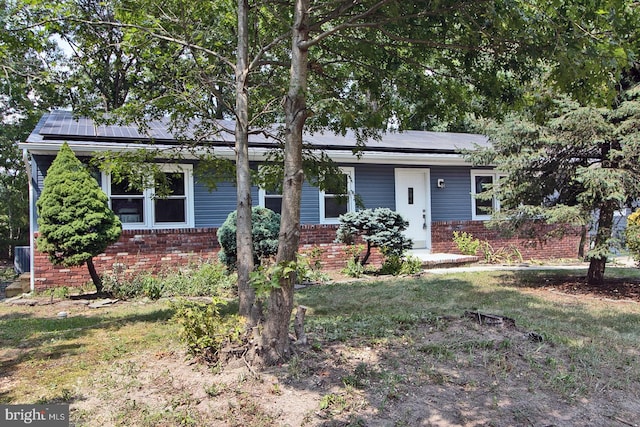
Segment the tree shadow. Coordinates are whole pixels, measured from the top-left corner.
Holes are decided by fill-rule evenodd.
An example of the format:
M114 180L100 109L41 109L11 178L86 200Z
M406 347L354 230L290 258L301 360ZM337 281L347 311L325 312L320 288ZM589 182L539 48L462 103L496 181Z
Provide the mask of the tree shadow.
M33 317L33 313L21 312L16 312L12 313L0 314L0 322L8 320L23 319Z
M364 400L360 407L317 409L314 424L326 427L354 425L492 425L583 425L586 416L593 425L610 425L609 413L627 414L624 404L613 397L616 387L609 376L610 372L597 370L608 364L601 360L593 360L597 343L590 341L594 327L601 327L600 336L639 333L640 313L610 313L605 316L585 310L580 302L570 305L546 301L543 296L522 293L514 283L524 288L531 277L518 274L498 275L500 287L485 287L459 277L417 280L388 284L402 287L403 301L414 303L404 308L389 294L384 298L376 298L375 294L386 295L377 285L358 284L352 287L329 287L322 296L320 290L304 289L296 295L297 302L309 307L308 327L312 347L321 348L322 354L302 353L299 357L312 359L327 358L322 368L324 383L318 388L318 373L309 368L307 381L292 382L290 386L314 390L324 396L331 394L353 395ZM476 324L472 320L461 318L465 309L478 309L514 318L517 327L498 329ZM386 313L390 321L386 326L386 334L363 336L357 327L366 313ZM624 364L640 363L638 352L628 351ZM354 394L354 381L367 370L371 373L365 375ZM356 350L363 348L374 348L368 359ZM636 369L632 375L634 379L619 378L636 382L640 374ZM622 362L619 356L611 355L611 363ZM341 355L338 363L333 362L336 353ZM396 314L388 315L396 305ZM369 318L369 326L376 323Z
M594 285L587 283L587 278L584 271L573 271L567 272L547 270L525 271L516 271L509 274L503 274L499 276L506 286L511 286L516 288L549 289L570 295L578 296L582 295L599 298L619 300L631 300L640 302L640 277L626 274L629 269L618 269L610 268L609 274L605 274L605 282L601 285Z

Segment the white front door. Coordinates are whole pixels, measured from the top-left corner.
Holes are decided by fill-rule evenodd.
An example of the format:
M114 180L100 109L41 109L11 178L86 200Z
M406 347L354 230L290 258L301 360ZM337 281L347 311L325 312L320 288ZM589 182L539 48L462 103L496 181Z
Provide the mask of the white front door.
M430 173L429 169L421 169L395 168L395 191L396 211L402 215L409 223L409 227L405 232L406 236L413 240L413 248L431 248L431 241L430 184Z

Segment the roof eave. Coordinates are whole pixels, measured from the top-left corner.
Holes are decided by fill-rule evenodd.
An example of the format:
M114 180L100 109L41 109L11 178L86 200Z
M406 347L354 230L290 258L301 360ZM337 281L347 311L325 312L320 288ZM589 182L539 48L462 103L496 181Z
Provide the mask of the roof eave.
M435 165L466 166L470 165L460 154L452 151L443 152L427 151L422 152L403 150L394 151L382 150L366 150L357 155L350 149L334 147L330 150L325 150L334 161L341 163L382 164ZM108 151L131 152L143 149L149 149L151 145L141 143L103 142L99 143L84 141L50 141L28 142L19 144L20 149L27 149L30 153L38 155L55 155L64 142L68 143L70 147L77 155L88 156L94 153ZM270 148L262 146L251 146L249 151L251 161L265 161ZM214 153L224 158L235 159L235 151L232 146L214 146ZM167 157L178 152L176 145L162 144L154 144L153 148L167 153ZM183 152L184 157L195 159L196 155ZM203 149L194 154L204 153Z

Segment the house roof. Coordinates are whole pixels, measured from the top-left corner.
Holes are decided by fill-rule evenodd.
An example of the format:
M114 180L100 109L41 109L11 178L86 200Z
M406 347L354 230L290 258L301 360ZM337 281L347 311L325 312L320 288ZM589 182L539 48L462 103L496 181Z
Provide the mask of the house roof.
M182 139L170 129L168 121L156 120L147 122L147 129L141 130L137 126L116 124L110 125L97 124L89 118L74 118L70 111L56 110L44 115L25 143L20 146L34 153L56 152L61 143L67 141L76 152L90 153L94 151L134 149L152 143L156 146L175 146L186 140L195 141L195 128L188 128L181 132ZM428 157L456 163L461 161L460 150L472 149L489 145L488 139L484 135L446 132L414 131L384 133L380 140L370 140L362 150L372 163L384 158L398 160L402 158L409 159L413 156L418 156L423 161ZM344 136L326 132L317 132L304 134L304 141L313 147L327 151L331 156L346 159L353 156L353 149L357 147L357 140L354 132L347 132ZM234 121L219 121L221 131L206 138L197 138L203 144L228 150L233 148L234 140L233 132ZM278 141L261 133L249 135L249 145L255 151L264 151L274 147Z

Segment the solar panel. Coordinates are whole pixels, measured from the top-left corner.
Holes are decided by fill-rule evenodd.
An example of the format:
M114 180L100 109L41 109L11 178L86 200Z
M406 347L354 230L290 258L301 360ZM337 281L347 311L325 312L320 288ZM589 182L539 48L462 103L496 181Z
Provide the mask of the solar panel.
M142 132L134 125L97 125L89 118L74 119L70 111L57 110L43 117L44 122L38 131L40 135L49 139L75 139L107 138L116 141L120 139L124 142L135 140L143 141L150 140L172 141L176 142L181 139L201 139L205 136L207 141L228 144L234 141L233 131L235 126L235 122L226 120L218 122L222 130L196 133L196 126L192 124L173 132L167 119L149 121L147 129ZM368 149L392 152L396 151L437 152L452 152L458 149L472 149L476 145L485 146L490 144L485 136L472 134L420 131L407 131L405 132L391 132L383 134L380 141L371 140L367 144ZM320 148L341 149L351 149L356 146L355 132L349 130L344 136L326 132L317 132L304 136L305 142ZM250 144L274 144L275 140L259 133L250 135Z

